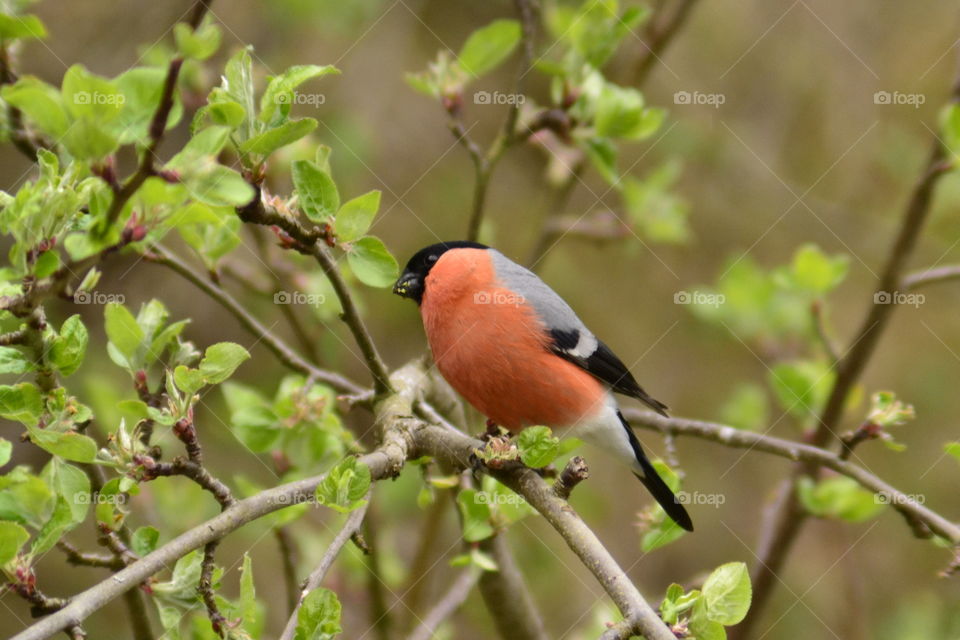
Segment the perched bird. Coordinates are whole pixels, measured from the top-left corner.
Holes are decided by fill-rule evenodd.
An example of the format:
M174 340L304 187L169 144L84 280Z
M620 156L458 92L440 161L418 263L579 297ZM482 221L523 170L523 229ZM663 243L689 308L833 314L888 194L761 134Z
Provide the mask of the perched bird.
M612 391L638 399L663 416L667 407L643 391L622 361L586 327L567 303L535 274L487 246L475 242L453 241L430 245L413 255L394 287L394 293L418 302L427 338L438 369L455 390L491 421L515 434L527 426L545 425L581 438L609 452L630 467L672 519L684 529L693 531L690 517L651 464L617 404Z

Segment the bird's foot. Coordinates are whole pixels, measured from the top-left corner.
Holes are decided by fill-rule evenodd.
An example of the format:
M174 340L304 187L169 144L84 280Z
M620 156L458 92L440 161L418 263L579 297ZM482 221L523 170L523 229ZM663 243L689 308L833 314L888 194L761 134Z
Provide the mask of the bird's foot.
M486 429L479 437L482 441L487 442L491 441L492 439L501 437L507 432L489 417L486 421Z

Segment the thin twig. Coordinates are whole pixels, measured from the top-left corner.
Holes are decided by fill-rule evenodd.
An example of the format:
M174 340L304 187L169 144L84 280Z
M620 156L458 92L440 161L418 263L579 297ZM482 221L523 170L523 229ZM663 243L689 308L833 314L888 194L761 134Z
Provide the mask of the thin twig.
M217 604L212 581L213 573L215 569L215 551L219 543L218 539L205 544L199 581L197 586L197 590L206 609L213 631L221 637L225 637L225 624L226 620L220 611Z
M364 504L352 512L341 529L330 544L319 564L309 576L301 590L299 599L281 635L279 640L292 640L296 631L299 608L303 603L306 597L310 592L319 587L327 572L343 547L351 538L355 532L359 530L368 507L371 493L368 493Z
M348 379L336 373L317 368L302 358L277 336L256 319L250 312L226 291L216 284L201 276L170 251L159 245L155 245L144 255L147 260L163 265L171 269L192 283L232 314L244 328L257 338L287 367L329 385L338 391L344 393L362 393L363 389Z
M927 285L951 280L960 279L960 265L948 265L913 273L906 276L902 281L901 288L904 290L913 290Z
M126 204L148 178L156 173L154 161L160 144L163 138L171 112L175 103L175 94L180 73L184 61L182 57L175 57L169 63L159 102L152 116L148 131L149 143L143 152L135 173L128 178L119 189L115 189L114 195L105 217L106 222L101 231L105 233L113 226ZM188 23L194 31L199 25L209 8L210 0L197 0L192 9Z
M633 84L640 85L644 83L657 62L661 60L667 46L684 24L697 0L679 0L675 10L666 16L670 2L664 2L659 11L651 19L644 38L646 49L636 65L634 73Z
M118 570L127 565L121 559L114 555L109 556L92 553L82 552L65 540L60 540L56 543L56 547L65 553L69 564L80 566L85 566L107 568Z
M471 211L468 222L466 238L471 241L478 241L484 214L490 178L495 167L507 149L522 140L516 135L516 128L521 102L518 98L511 105L501 130L485 152L470 138L462 123L460 100L449 102L446 106L451 119L450 126L456 140L466 148L474 164L475 178ZM536 10L531 0L515 0L515 5L520 19L522 60L514 87L514 93L518 96L524 93L524 81L530 70L533 63L533 51L536 28Z
M265 205L261 188L254 184L257 196L245 206L237 208L237 214L244 222L279 227L298 243L297 250L314 257L333 287L343 310L342 318L350 330L362 353L368 369L373 379L376 396L380 398L389 392L389 374L360 315L352 296L333 258L325 246L316 241L323 235L318 229L309 230L296 221ZM357 393L358 388L347 393Z
M231 491L224 483L215 477L204 467L191 460L187 460L179 457L170 462L154 461L150 458L143 457L140 462L144 467L144 481L158 477L182 476L190 479L213 496L224 510L237 502Z

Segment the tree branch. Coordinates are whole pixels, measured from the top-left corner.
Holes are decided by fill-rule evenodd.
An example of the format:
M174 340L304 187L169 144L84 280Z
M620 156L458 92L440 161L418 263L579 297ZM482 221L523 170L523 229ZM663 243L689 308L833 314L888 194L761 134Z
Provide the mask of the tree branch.
M960 527L864 469L843 459L841 455L819 447L760 434L717 423L671 417L667 418L645 411L626 408L623 413L632 424L675 436L690 436L715 442L730 447L760 451L803 463L810 468L828 468L855 480L864 487L885 498L888 504L910 520L922 522L932 531L956 544L960 544Z

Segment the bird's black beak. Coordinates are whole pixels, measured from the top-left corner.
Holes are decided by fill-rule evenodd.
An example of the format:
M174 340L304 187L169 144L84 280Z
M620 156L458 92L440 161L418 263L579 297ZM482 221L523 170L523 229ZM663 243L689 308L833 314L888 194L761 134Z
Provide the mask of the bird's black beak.
M419 302L422 296L422 292L423 288L420 276L415 273L407 272L398 279L393 288L393 293L402 297L412 299Z

